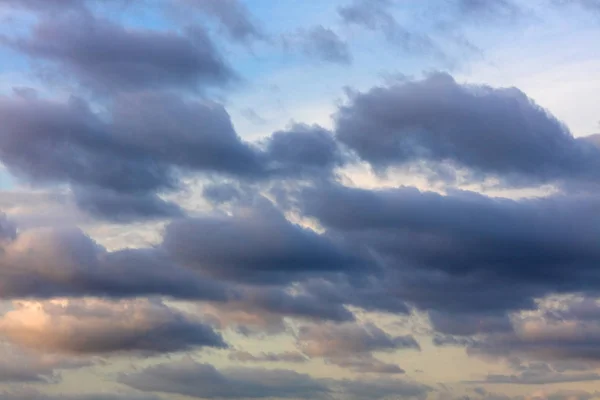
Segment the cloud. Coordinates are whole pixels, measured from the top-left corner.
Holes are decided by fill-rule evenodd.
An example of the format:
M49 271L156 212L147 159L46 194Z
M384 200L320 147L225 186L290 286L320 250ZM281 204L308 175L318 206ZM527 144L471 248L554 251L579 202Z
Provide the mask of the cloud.
M587 363L598 363L600 359L600 323L594 319L579 318L576 312L572 315L563 314L560 319L548 318L538 315L515 320L513 332L489 335L483 337L467 348L472 355L490 355L496 357L505 357L513 355L548 361L577 361ZM596 376L588 375L589 379L596 379Z
M65 370L73 370L83 368L93 364L93 360L51 355L39 355L35 353L22 350L6 344L0 346L0 350L2 357L0 363L0 382L7 383L55 383L61 380L61 372Z
M493 374L487 375L485 379L481 381L469 382L470 383L504 384L517 385L536 385L560 383L595 381L600 380L600 374L591 372L589 373L566 374L558 373L550 373L539 376L526 374L512 375Z
M9 171L19 177L38 184L72 184L78 205L95 215L114 220L173 216L182 213L178 207L159 198L158 193L173 190L181 186L176 173L190 171L232 175L250 179L266 176L259 154L240 139L234 130L229 116L222 106L210 102L186 101L172 95L155 93L120 94L115 100L109 122L93 112L85 101L73 98L67 103L15 96L0 98L0 117L5 121L0 136L0 158Z
M317 25L311 28L299 31L294 35L286 39L286 42L296 43L301 50L308 56L320 61L341 64L350 64L352 61L352 56L348 44L344 41L332 30L321 25Z
M184 360L167 364L159 364L134 373L122 374L119 381L133 388L144 391L178 394L196 398L217 399L242 398L298 398L303 399L326 398L330 391L325 384L307 375L288 370L272 370L244 368L235 368L219 370L208 364L201 364L188 360Z
M255 333L266 334L282 333L286 330L285 318L291 318L302 321L327 321L342 322L354 320L354 314L346 308L343 302L328 302L317 296L303 293L294 293L287 288L274 286L268 287L238 287L236 291L236 299L202 306L201 309L207 314L211 316L211 320L214 325L222 329L228 327L246 335Z
M565 126L516 88L495 89L488 86L460 84L446 73L434 73L422 80L409 80L386 87L376 87L367 92L354 95L348 104L341 107L336 116L336 135L339 140L357 153L362 159L378 169L401 165L427 165L440 174L448 165L469 170L475 180L493 176L514 185L575 180L591 183L598 181L598 164L600 160L600 150L584 141L574 138Z
M372 323L362 324L328 325L309 325L301 327L298 336L299 345L303 352L311 357L326 357L333 358L356 354L362 354L377 351L403 349L420 349L418 342L411 336L400 336L394 337L388 334Z
M411 336L391 336L373 324L348 323L343 325L307 325L300 328L297 339L298 347L310 358L320 357L331 363L356 372L369 373L404 373L404 370L396 365L385 363L373 357L372 353L378 351L392 351L400 349L413 349L420 350L420 344Z
M343 164L346 160L339 146L331 132L317 125L294 124L288 130L275 132L264 142L266 157L270 161L269 168L274 174L286 176L315 176L319 177L327 174L334 168Z
M392 396L397 398L421 400L427 398L428 394L434 391L431 387L420 383L395 379L380 379L370 380L344 380L338 382L339 387L349 399L361 400L362 399L384 399Z
M433 40L427 35L409 30L402 26L396 19L391 11L393 3L391 0L354 0L347 5L338 8L338 13L344 23L348 25L356 25L372 31L380 31L384 36L388 42L400 48L407 53L430 55L444 60L445 56L440 50Z
M0 320L0 333L12 342L24 347L46 352L81 354L105 354L127 352L152 354L182 351L188 351L194 348L208 347L223 348L227 346L220 335L199 320L168 307L158 301L134 300L111 302L100 300L55 300L46 302L21 302L15 304L15 310L7 312Z
M190 298L221 301L229 299L228 288L224 285L209 279L200 277L192 271L176 266L163 252L151 248L131 249L109 252L78 229L46 229L31 229L20 233L16 239L4 245L0 254L0 273L2 277L0 284L0 297L5 299L24 298L37 298L41 299L64 296L83 297L87 296L118 297L131 297L147 295L161 295L179 298Z
M162 247L183 265L221 279L258 284L288 283L315 275L319 276L348 272L357 268L365 262L350 252L341 245L329 238L290 222L266 200L262 199L253 206L239 209L231 216L217 214L179 220L169 225L166 230Z
M40 392L34 389L23 389L16 391L5 391L0 393L1 399L10 400L162 400L158 397L153 395L142 395L131 393L106 393L84 394L66 394L54 395Z
M238 0L175 0L174 4L180 8L179 12L183 14L195 10L215 18L231 39L244 43L248 43L255 40L265 39L265 34L262 28L257 25L245 4Z
M85 0L0 0L0 7L5 7L19 9L25 9L38 12L42 11L51 12L62 12L69 9L80 9L84 6Z
M46 61L59 68L59 75L74 76L80 84L98 93L173 88L192 90L198 90L207 86L221 86L234 80L235 74L225 63L206 33L197 28L188 37L174 32L127 28L109 21L98 18L89 13L68 13L57 17L44 18L35 26L29 37L9 38L5 37L1 40L7 45L35 59Z
M288 351L288 352L277 353L267 352L269 353L262 352L257 355L255 355L245 351L236 351L229 354L228 358L233 361L236 361L244 363L249 362L274 362L297 363L306 363L309 359L299 352Z
M494 312L499 315L508 310L531 309L535 308L534 299L549 293L590 290L597 290L600 278L594 268L600 255L596 250L597 223L593 217L599 204L595 196L557 196L517 200L493 198L470 192L452 191L445 195L408 188L369 190L331 185L322 185L305 191L300 201L304 215L315 217L332 234L342 236L349 245L356 248L367 247L384 267L383 278L378 282L380 296L394 296L421 309L453 313L471 313L479 315ZM501 319L488 326L505 327Z

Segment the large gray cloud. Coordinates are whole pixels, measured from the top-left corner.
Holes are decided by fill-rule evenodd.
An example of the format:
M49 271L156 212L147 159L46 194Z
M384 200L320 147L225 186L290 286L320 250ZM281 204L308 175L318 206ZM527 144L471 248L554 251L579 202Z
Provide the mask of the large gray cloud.
M197 28L186 37L174 32L131 29L96 17L89 13L65 13L57 17L45 18L38 23L28 37L6 38L1 39L5 44L34 58L50 62L58 67L61 75L73 76L84 86L101 93L120 91L159 89L167 88L198 89L207 86L222 85L231 81L235 75L222 59L207 34Z
M0 98L0 117L5 121L0 131L0 158L14 175L38 183L71 183L79 205L84 209L100 216L115 219L174 216L181 213L178 207L159 198L157 193L177 188L180 184L176 176L176 170L231 174L251 179L265 174L258 153L240 139L233 129L229 116L222 106L208 102L185 101L172 95L154 93L121 95L116 98L109 122L91 111L87 103L77 98L65 103L20 96Z
M167 227L162 247L172 254L178 262L189 267L216 277L236 281L263 283L291 282L314 275L320 276L346 272L360 268L365 261L334 240L290 222L277 210L265 200L258 203L255 207L238 210L234 216L220 215L212 215L176 221Z
M388 266L388 277L381 289L423 308L457 312L467 311L482 313L534 307L533 298L552 292L566 292L574 290L598 290L600 276L595 268L599 255L595 244L598 224L594 217L599 202L595 196L561 196L523 200L495 199L469 192L455 192L445 195L405 188L371 191L333 185L306 191L302 197L303 209L306 214L317 217L323 225L343 235L350 242L377 252L381 261ZM509 286L512 296L505 296ZM493 322L498 328L504 325Z
M600 158L600 150L584 141L575 139L565 126L516 88L495 89L488 86L460 84L447 74L435 73L422 80L409 80L386 87L376 87L367 92L354 95L348 104L340 108L336 117L337 138L376 168L425 162L435 168L449 163L471 170L473 179L494 176L516 183L580 180L597 183Z

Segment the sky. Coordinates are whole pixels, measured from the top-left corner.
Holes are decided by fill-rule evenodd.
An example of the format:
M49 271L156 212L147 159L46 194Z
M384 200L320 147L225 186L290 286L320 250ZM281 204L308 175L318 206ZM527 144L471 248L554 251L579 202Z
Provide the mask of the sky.
M600 400L600 46L600 1L587 0L0 0L0 400L191 400L196 399L405 400Z

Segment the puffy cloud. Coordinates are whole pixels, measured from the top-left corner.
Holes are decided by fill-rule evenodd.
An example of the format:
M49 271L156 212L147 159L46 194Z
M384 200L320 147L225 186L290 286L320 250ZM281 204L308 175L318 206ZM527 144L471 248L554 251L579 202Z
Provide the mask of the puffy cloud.
M260 201L255 206L236 210L234 215L212 215L175 221L167 227L162 247L176 258L178 262L191 268L224 279L258 284L273 283L288 283L315 275L320 276L353 271L366 262L340 244L330 238L289 222L279 211L265 201Z
M340 108L336 116L336 133L339 140L376 168L407 164L419 165L423 163L439 169L448 163L471 170L472 178L497 177L512 183L546 182L576 180L597 183L600 158L600 150L583 140L575 139L565 126L516 88L495 89L488 86L460 84L446 73L435 73L422 80L408 80L385 87L376 87L367 92L354 95L348 104Z
M146 295L163 295L178 298L190 298L223 301L230 297L227 286L206 278L202 278L192 271L175 265L162 251L150 248L131 249L109 252L78 229L34 229L21 232L17 238L4 246L0 255L0 297L7 299L14 298L47 298L65 296L83 297L87 296L130 297Z
M266 147L265 151L269 164L269 168L274 174L288 176L302 176L311 175L319 177L329 172L334 168L343 164L345 160L341 150L332 133L317 125L294 124L288 130L274 132L265 142Z
M235 368L219 370L208 364L200 364L187 359L179 362L156 365L134 373L122 374L119 381L141 391L158 392L185 395L196 398L215 399L244 398L298 398L303 399L326 398L330 392L326 384L307 375L288 370L272 370L245 368Z
M83 85L97 92L142 90L170 88L189 89L199 89L206 86L223 85L234 79L234 73L225 63L207 35L197 28L188 36L183 36L175 32L127 28L107 20L97 18L90 13L66 13L57 17L42 19L34 28L30 36L17 38L3 38L4 43L34 58L50 62L60 68L61 74L74 77Z
M0 333L12 342L25 347L45 352L84 354L105 354L121 352L163 353L189 350L193 348L208 347L223 348L227 346L220 335L199 320L168 307L158 301L134 300L111 302L99 300L55 300L46 302L20 302L15 304L15 310L7 312L0 320Z
M577 290L597 290L600 277L595 269L599 255L594 244L598 225L594 217L599 203L595 196L563 196L518 200L491 198L475 193L454 191L445 195L408 188L387 189L374 191L329 185L306 190L301 199L304 214L316 217L322 225L342 236L356 247L364 246L376 252L381 263L386 266L385 278L379 281L380 296L395 296L422 309L456 313L468 312L480 315L491 312L502 313L508 310L530 309L535 307L533 299L549 293ZM499 318L492 326L506 326Z

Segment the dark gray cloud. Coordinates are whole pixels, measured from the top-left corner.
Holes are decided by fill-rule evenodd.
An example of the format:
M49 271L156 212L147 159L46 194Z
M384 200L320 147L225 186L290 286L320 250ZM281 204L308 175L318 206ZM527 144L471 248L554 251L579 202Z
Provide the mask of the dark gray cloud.
M209 364L201 364L188 360L166 364L162 364L150 367L138 372L120 375L119 381L133 388L144 391L186 395L194 398L217 399L244 398L288 398L311 399L328 397L330 390L326 384L307 375L288 370L272 370L244 368L235 368L223 370L218 370Z
M598 183L600 150L583 140L575 139L565 126L516 88L495 89L487 86L461 85L445 73L437 73L416 81L407 80L387 87L376 87L367 92L354 95L348 104L340 108L336 116L336 133L339 140L376 168L425 162L435 169L446 163L469 169L474 179L481 179L487 176L496 176L515 184L538 182L579 180Z
M0 117L4 122L0 135L0 158L12 173L35 183L52 184L70 183L73 187L78 205L85 210L106 218L119 220L136 218L173 216L182 213L177 206L160 199L157 194L181 186L176 175L180 172L192 171L233 175L249 179L266 177L261 155L241 140L234 130L229 116L222 106L209 102L186 101L172 95L155 93L137 93L117 96L109 121L92 112L86 102L75 98L65 103L20 96L0 98Z
M341 64L350 64L352 61L352 56L348 44L344 41L332 30L321 25L318 25L309 29L298 32L296 36L300 46L305 54L315 59L326 62Z
M8 340L20 346L44 352L75 354L96 354L131 353L152 354L185 351L205 347L223 348L227 347L222 337L211 328L195 318L168 307L159 301L134 300L111 302L98 300L70 300L65 303L50 302L18 305L15 309L6 313L0 320L0 334Z
M175 32L146 30L127 28L109 21L97 18L88 13L66 13L56 17L42 19L34 28L28 37L11 38L5 37L2 40L5 44L34 58L50 62L59 68L59 75L74 76L83 86L100 93L123 91L174 88L189 90L197 90L207 86L222 85L232 81L235 75L222 59L206 33L197 28L186 37Z
M175 6L180 7L182 13L188 13L192 10L197 10L209 16L216 18L222 27L231 39L245 43L248 43L254 40L265 39L265 34L262 29L256 22L246 6L242 1L238 0L174 0Z
M159 161L165 164L178 166L185 169L230 174L242 177L260 175L262 166L256 151L239 137L235 131L229 115L223 106L211 101L187 101L178 96L166 93L144 92L145 93L126 94L117 98L112 114L113 124L111 128L120 139L141 153L151 155L155 163Z
M264 199L254 207L238 210L234 216L220 215L210 215L176 221L167 227L162 247L183 265L210 275L225 279L263 284L267 283L290 282L315 275L320 276L354 271L365 263L362 259L334 240L290 222L276 209Z
M177 205L164 200L154 193L145 193L139 194L121 193L108 189L103 189L91 187L85 188L77 187L74 191L76 203L79 208L93 216L103 219L115 222L124 223L132 221L157 218L166 218L181 217L186 213Z
M228 358L231 360L241 362L274 362L297 363L305 363L309 361L309 359L301 353L292 351L279 353L268 352L268 353L263 352L256 355L245 351L236 351L229 354Z
M264 142L266 158L269 162L269 169L273 174L287 176L324 176L334 168L343 164L345 160L343 153L331 132L317 125L294 124L288 130L275 132Z
M600 277L595 268L599 256L595 242L598 224L593 216L599 204L595 196L554 196L546 198L517 200L490 198L479 194L458 191L445 195L405 188L370 191L330 185L315 189L308 189L302 196L304 214L315 217L325 226L341 235L355 247L364 246L378 253L377 257L387 268L388 277L381 282L380 290L424 309L435 309L447 312L473 312L479 314L534 307L533 298L549 293L577 290L597 290ZM488 326L507 326L499 320ZM509 287L512 296L505 296Z

